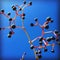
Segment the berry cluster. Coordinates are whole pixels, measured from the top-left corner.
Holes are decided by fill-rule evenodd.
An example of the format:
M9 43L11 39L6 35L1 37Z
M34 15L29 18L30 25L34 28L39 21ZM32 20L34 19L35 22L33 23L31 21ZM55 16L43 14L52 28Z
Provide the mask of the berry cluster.
M41 55L41 49L43 48L45 53L46 52L48 51L47 46L52 46L52 48L51 52L54 53L56 51L54 50L55 42L54 44L55 40L57 44L55 45L59 44L60 45L59 39L60 33L58 30L51 31L45 32L45 29L49 29L49 23L53 23L53 19L50 18L52 17L47 17L46 20L46 22L42 25L38 23L38 19L36 18L34 18L34 19L36 23L35 24L33 23L30 24L31 27L38 26L42 29L42 33L41 36L39 36L34 39L30 41L29 42L29 43L33 43L34 41L39 40L39 46L34 46L36 45L31 44L30 48L33 49L38 49L38 51L35 51L35 52L38 57L39 58L43 57ZM49 37L44 38L45 33L46 34L48 34L51 33L54 35ZM52 44L48 43L50 42L53 41L53 43Z
M15 21L17 16L20 16L22 20L23 21L25 18L25 14L23 10L27 7L32 5L32 2L29 2L30 3L26 4L28 2L25 1L23 1L23 4L19 6L20 5L14 5L12 6L12 10L15 11L15 15L16 14L13 18L9 16L12 14L9 12L8 11L7 15L3 9L0 11L0 14L2 14L8 18L9 20L9 26L7 27L0 28L0 30L3 30L9 28L7 29L11 29L10 30L8 34L8 38L12 38L11 37L14 33L13 29L18 28L23 28L24 26L23 27L23 22L22 22L22 26L17 26ZM20 12L22 11L22 13L20 15L19 12Z
M12 6L12 10L15 11L15 16L13 18L9 16L12 14L9 12L8 11L7 15L3 9L0 11L0 14L2 14L8 18L9 20L9 26L7 27L0 28L0 30L10 29L9 33L8 34L8 38L12 38L10 37L15 33L14 30L14 29L18 28L22 29L25 33L28 39L29 45L30 43L30 47L34 52L34 53L36 60L40 60L38 59L42 57L41 53L42 53L41 49L43 48L45 53L46 52L48 51L47 46L52 46L52 48L51 52L54 53L55 49L54 51L54 46L55 46L54 42L51 44L48 42L52 41L56 41L58 45L59 44L60 45L59 39L60 33L60 32L56 30L52 31L45 32L45 29L49 29L49 23L53 23L53 19L51 17L47 17L46 20L46 21L43 25L39 24L38 19L39 18L34 18L34 19L36 23L35 24L33 23L30 24L31 27L38 26L42 29L42 33L41 36L39 36L35 38L32 40L31 40L29 35L27 31L26 30L25 26L24 25L24 20L26 15L23 10L25 9L23 8L25 8L32 5L32 2L29 2L30 3L26 4L28 2L25 1L23 1L23 4L19 6L20 5L14 5ZM17 26L15 21L17 16L21 16L20 17L22 20L22 26ZM47 34L51 33L54 35L46 38L44 38L44 36L45 34ZM37 46L33 45L33 42L37 41L35 40L39 40L39 46ZM24 60L24 56L27 54L24 53L21 60ZM20 15L19 12L22 11L22 12ZM17 8L18 8L18 9L17 10ZM44 45L43 46L43 44L44 44Z

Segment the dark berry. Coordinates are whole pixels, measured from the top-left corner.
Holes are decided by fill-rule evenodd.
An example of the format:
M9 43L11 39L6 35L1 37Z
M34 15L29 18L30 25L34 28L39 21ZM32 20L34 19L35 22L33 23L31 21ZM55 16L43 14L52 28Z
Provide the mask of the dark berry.
M25 13L21 14L24 16L25 16Z
M45 29L49 29L49 25L47 25L46 24Z
M56 41L59 41L59 38L56 38Z
M11 34L8 34L8 38L11 38Z
M38 19L36 18L33 19L36 21L38 21Z
M41 50L38 50L38 54L41 54Z
M3 29L1 28L0 28L1 31Z
M34 47L35 46L31 45L30 48L33 49Z
M55 37L53 36L49 38L52 40L55 40Z
M21 11L22 9L23 8L18 9Z
M10 31L9 34L12 34L12 31Z
M23 1L24 4L26 4L26 1Z
M59 31L58 36L60 36L60 32Z
M22 19L24 20L25 18L23 15Z
M46 19L47 21L51 21L51 17L47 17Z
M17 27L14 25L12 25L11 28L15 29Z
M12 18L9 18L9 21L12 21Z
M38 55L39 60L41 58L43 57L40 55Z
M32 2L29 2L29 5L32 5Z
M4 10L1 10L2 13L4 13Z
M49 42L52 40L50 39L52 38L48 37L45 39Z
M44 52L47 52L47 48L44 48Z
M51 20L51 23L53 23L53 20Z
M15 12L16 11L16 7L15 6L12 8Z
M40 37L39 41L42 41L43 39L43 37Z
M59 33L56 29L55 32L57 35Z
M8 15L11 15L11 13L8 13Z
M39 44L42 45L42 41L39 41Z
M32 24L31 22L30 26L34 26L33 22Z
M34 52L37 54L38 54L38 51Z

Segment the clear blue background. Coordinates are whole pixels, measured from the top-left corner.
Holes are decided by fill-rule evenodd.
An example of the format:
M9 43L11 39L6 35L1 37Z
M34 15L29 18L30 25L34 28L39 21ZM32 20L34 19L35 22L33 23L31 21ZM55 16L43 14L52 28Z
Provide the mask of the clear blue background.
M53 30L57 29L58 25L58 0L26 0L28 4L29 1L32 1L33 5L29 7L25 8L25 11L24 9L26 16L26 18L24 24L26 28L28 33L29 33L31 39L35 39L34 38L41 35L41 28L37 27L39 26L35 27L30 27L30 23L32 22L35 23L34 20L35 17L38 17L39 21L39 23L43 24L46 20L46 17L51 16L54 21L54 23L50 24L50 29L47 30ZM0 57L5 58L3 59L7 58L11 59L9 58L16 58L14 59L19 60L20 57L21 59L21 57L24 51L25 52L28 54L25 56L25 60L30 60L28 59L33 60L35 59L33 51L30 49L30 44L29 46L28 40L25 34L22 29L17 29L13 30L15 31L15 34L11 37L13 38L8 38L7 35L9 33L9 29L7 29L5 30L0 32L1 34L0 35L0 39L1 43L0 41L1 46L0 44L1 49L0 47L1 51L1 55L0 53L1 56ZM18 4L19 5L23 3L23 0L1 0L0 3L0 9L4 9L5 11L5 13L11 12L11 17L14 17L14 13L15 14L13 10L11 8L12 5ZM51 47L48 47L48 52L44 53L43 48L42 51L42 56L43 56L41 60L43 60L45 58L46 59L47 57L48 60L52 58L53 60L56 59L57 60L58 58L58 46L55 46L55 53L54 54L49 51L51 51ZM6 16L0 15L0 27L5 27L9 25L8 22L9 22L7 18L5 17ZM18 17L16 19L16 25L20 25L21 27L21 19L22 18ZM51 36L49 34L44 37ZM35 45L37 45L37 42L35 42ZM46 29L45 31L47 31Z

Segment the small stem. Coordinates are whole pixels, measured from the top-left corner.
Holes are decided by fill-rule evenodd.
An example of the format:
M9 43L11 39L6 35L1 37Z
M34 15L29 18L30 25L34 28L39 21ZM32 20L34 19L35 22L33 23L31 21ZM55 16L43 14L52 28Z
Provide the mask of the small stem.
M23 30L25 33L28 39L28 41L31 41L30 37L28 33L24 27ZM35 51L35 49L33 49L35 57L36 59L37 57ZM30 45L32 44L31 42Z

